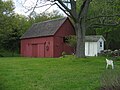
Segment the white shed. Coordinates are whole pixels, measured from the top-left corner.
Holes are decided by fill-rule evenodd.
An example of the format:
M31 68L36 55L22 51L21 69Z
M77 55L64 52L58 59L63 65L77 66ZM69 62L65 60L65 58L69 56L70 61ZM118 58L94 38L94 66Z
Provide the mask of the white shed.
M104 50L104 44L105 38L101 35L92 35L90 36L86 36L85 39L85 55L88 56L98 56L98 52L99 54L101 50Z

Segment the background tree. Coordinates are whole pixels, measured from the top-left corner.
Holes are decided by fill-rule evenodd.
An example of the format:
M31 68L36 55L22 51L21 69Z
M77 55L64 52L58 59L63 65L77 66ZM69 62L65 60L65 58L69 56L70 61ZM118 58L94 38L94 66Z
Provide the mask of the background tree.
M120 35L118 35L120 31L116 28L119 27L120 23L120 1L118 0L93 0L90 5L90 9L88 13L89 18L92 18L87 20L88 22L88 24L87 35L96 34L100 34L104 36L106 40L105 47L106 45L106 49L111 48L110 45L111 47L112 42L119 42L116 36L118 36ZM112 49L116 49L114 48L112 47ZM115 34L116 32L116 35Z
M1 47L3 42L4 44L4 40L3 40L5 35L9 33L8 32L11 30L8 28L11 28L10 23L11 25L12 20L11 22L12 18L10 17L14 14L13 9L14 11L14 6L12 1L4 1L0 0L0 45Z

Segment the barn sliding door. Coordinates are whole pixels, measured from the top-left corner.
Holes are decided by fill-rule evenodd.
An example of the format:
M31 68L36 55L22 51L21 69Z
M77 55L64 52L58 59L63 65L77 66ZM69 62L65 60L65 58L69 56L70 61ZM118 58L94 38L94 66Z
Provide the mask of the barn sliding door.
M38 57L38 44L32 44L32 57Z
M44 46L46 45L42 44L32 44L32 57L44 57L45 55L45 50L44 52L45 47Z

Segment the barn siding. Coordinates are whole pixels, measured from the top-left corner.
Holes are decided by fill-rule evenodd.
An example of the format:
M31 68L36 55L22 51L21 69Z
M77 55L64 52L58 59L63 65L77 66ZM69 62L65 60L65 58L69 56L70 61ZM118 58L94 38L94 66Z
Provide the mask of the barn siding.
M59 29L54 36L54 57L60 57L63 51L64 51L69 54L72 54L74 51L74 49L68 45L64 42L63 43L63 39L65 36L74 35L75 34L74 29L72 25L68 19L67 19Z
M75 32L73 26L69 20L67 19L62 25L59 29L55 34L55 36L60 37L64 37L70 35L75 35Z
M26 39L22 39L21 42L21 56L34 57L53 57L53 37L42 37L40 38L36 38Z
M54 37L54 57L60 57L62 52L63 52L63 41L62 37Z

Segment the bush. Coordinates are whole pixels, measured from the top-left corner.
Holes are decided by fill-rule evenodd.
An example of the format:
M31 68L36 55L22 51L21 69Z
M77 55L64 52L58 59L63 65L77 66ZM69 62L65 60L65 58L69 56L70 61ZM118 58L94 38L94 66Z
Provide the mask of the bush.
M16 57L20 56L17 52L13 53L9 51L5 50L0 50L0 57Z
M110 50L102 50L99 54L99 55L104 56L120 56L120 48L119 50L115 50L113 51L109 49Z
M101 85L100 90L120 90L120 72L113 70L109 70L109 69L105 71L102 76L101 81Z
M120 61L120 57L117 57L116 61Z
M62 54L63 59L67 54L67 53L63 51Z
M113 51L109 49L110 50L103 50L97 55L102 56L103 56L109 59L115 60L115 61L119 60L120 52L120 50L115 50Z

